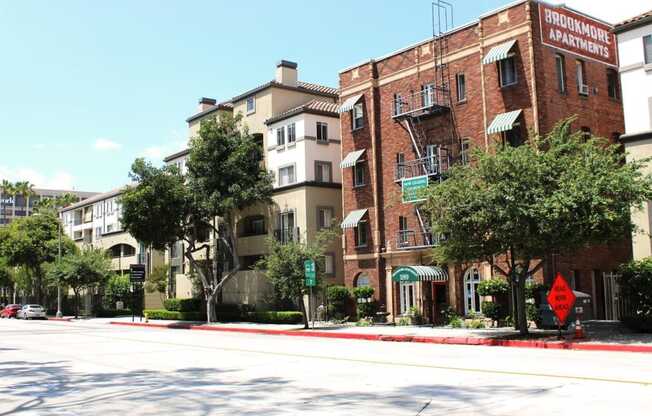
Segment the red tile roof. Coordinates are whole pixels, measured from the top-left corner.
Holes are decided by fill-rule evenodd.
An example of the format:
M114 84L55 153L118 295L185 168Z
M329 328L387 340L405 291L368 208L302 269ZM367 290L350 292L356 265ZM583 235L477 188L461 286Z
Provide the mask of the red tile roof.
M335 103L317 100L313 100L302 105L290 109L276 115L265 121L266 124L270 124L304 112L311 112L339 118L338 107L339 109L339 104Z
M621 22L615 25L615 32L621 31L627 28L632 26L636 26L637 24L642 23L648 20L652 20L652 9L639 15L632 17Z

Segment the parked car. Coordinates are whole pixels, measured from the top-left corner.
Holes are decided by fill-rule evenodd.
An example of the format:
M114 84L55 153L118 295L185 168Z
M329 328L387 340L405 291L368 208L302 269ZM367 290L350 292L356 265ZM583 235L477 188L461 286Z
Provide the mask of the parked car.
M17 304L8 304L0 313L0 318L17 318L17 312L21 309L21 305Z
M17 313L16 317L22 319L27 319L25 320L34 319L46 319L46 313L45 309L41 306L36 304L27 304L22 307Z

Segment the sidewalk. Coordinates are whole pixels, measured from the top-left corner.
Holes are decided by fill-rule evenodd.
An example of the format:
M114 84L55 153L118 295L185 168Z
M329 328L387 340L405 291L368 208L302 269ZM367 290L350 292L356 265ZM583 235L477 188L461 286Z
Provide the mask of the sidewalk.
M565 333L565 340L557 340L557 331L531 329L529 338L524 339L512 328L464 329L457 329L441 327L383 326L360 327L348 325L333 326L327 323L315 323L315 329L304 330L302 325L285 325L244 323L214 323L167 321L152 320L148 322L139 322L138 317L134 323L131 317L121 318L99 318L87 320L87 322L108 323L114 325L144 327L164 329L180 329L248 333L272 335L294 336L393 342L409 342L456 345L474 345L529 348L587 350L600 351L639 352L652 353L652 334L631 334L618 323L587 323L587 338L582 340L572 340L572 334Z

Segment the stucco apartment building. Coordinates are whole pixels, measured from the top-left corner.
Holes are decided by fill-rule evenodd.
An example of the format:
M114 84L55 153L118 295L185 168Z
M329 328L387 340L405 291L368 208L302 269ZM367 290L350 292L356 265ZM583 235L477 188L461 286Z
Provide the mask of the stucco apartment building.
M203 98L197 113L187 119L190 137L197 135L201 120L217 115L221 111L231 111L242 116L242 123L263 147L265 167L274 175L272 204L268 206L252 206L236 214L237 249L242 271L223 288L222 301L228 303L266 304L270 300L271 287L263 275L253 270L255 263L267 253L266 241L269 236L282 241L311 241L319 230L341 220L341 192L339 115L337 111L338 94L337 89L300 81L296 62L280 61L277 65L274 79L240 94L226 103L218 104L215 99ZM343 283L342 251L339 242L333 243L326 257L326 275L328 283ZM166 157L165 163L178 165L183 171L188 150ZM188 287L181 275L177 275L177 297L189 296ZM175 273L187 274L187 264L176 254L177 260L171 259ZM181 253L183 243L178 243L175 253Z
M41 199L46 199L55 198L67 194L71 194L77 196L80 201L98 194L94 192L71 191L63 190L55 190L35 188L33 190L34 194L28 198L22 195L5 195L0 193L0 226L8 224L14 219L28 216L32 214L35 207Z
M410 191L439 180L452 163L469 163L469 153L473 148L489 149L496 141L517 145L526 139L529 131L545 133L560 119L577 114L574 128L614 140L624 131L623 114L617 75L618 61L612 27L606 23L566 7L556 7L533 0L521 0L481 16L476 20L379 58L360 63L340 72L343 189L345 282L347 286L372 285L383 307L395 318L417 307L429 321L437 320L441 310L447 303L463 314L479 313L482 300L477 291L478 282L493 275L488 264L433 264L430 253L441 237L430 233L427 219L419 209L419 202L410 202ZM616 318L614 269L630 257L629 242L609 247L593 247L582 252L550 258L536 279L547 280L557 271L564 273L575 289L592 294L596 317Z
M625 134L621 138L627 152L628 161L651 157L652 153L652 10L629 19L616 25L614 32L617 38L620 64L620 73L625 121ZM634 259L639 260L643 258L652 256L652 240L650 236L652 220L649 201L642 210L633 212L633 221L640 228L640 232L635 233L632 237ZM644 171L648 174L652 173L652 166L648 165Z
M155 267L164 264L164 253L154 251L145 246L123 229L120 219L122 210L119 198L123 190L122 188L105 193L96 195L62 209L60 213L64 233L74 241L81 248L93 248L106 250L111 259L112 268L117 274L129 275L130 264L145 264L149 274ZM145 307L151 309L162 308L162 296L156 292L151 294L145 293ZM85 297L86 310L90 310L90 297Z

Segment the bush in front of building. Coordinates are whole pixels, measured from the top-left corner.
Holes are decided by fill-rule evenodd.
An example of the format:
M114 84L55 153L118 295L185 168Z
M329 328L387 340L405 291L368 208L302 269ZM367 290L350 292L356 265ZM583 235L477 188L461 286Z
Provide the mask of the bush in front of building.
M344 318L347 314L347 308L351 298L350 290L344 286L333 285L335 286L329 286L326 291L326 295L328 303L328 313L330 317L340 320Z
M619 276L618 281L620 288L621 296L629 302L629 309L621 319L624 324L635 331L644 332L652 332L652 256L638 261L635 261L622 265L619 270Z
M189 321L204 321L206 317L205 313L201 312L191 312L171 311L163 309L148 309L143 312L147 318L153 320L166 320Z
M491 301L483 301L481 307L482 313L485 317L490 319L497 325L499 321L504 320L508 314L508 310L506 306L500 303L495 302Z
M95 316L101 318L111 318L119 316L128 316L132 315L132 311L128 309L99 309L95 312Z
M171 298L164 300L164 308L169 311L188 312L197 312L201 310L202 302L200 299L194 298L181 299L177 298Z
M230 315L225 319L221 318L218 312L218 320L221 322L248 322L278 324L297 324L303 322L303 316L301 312L295 311L260 311L256 312L248 312L236 315ZM186 312L178 311L172 311L161 309L150 309L145 311L147 318L153 320L199 321L205 320L206 316L204 312L190 311Z
M298 324L303 322L303 314L298 311L261 311L257 312L250 312L246 315L247 321L259 323L282 324Z
M367 286L363 286L354 288L352 292L357 304L357 315L358 319L373 318L378 310L378 303L373 299L374 293L374 288Z

